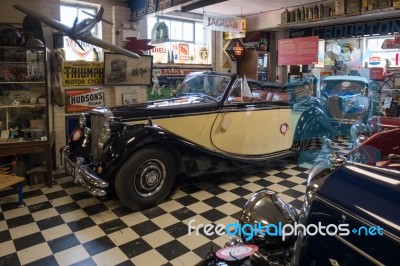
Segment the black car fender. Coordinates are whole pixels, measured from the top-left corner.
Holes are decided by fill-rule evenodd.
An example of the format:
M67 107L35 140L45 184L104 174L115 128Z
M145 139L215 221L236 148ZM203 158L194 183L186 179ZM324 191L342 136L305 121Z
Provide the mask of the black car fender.
M318 130L322 130L329 133L325 136L332 139L335 135L335 132L326 114L322 110L319 106L312 106L302 113L300 117L296 126L294 135L293 144L293 148L295 152L298 152L300 148L300 144L304 141L309 139L316 134Z
M102 158L104 171L102 177L107 179L115 173L124 163L130 156L130 155L147 146L156 145L160 148L166 149L176 159L178 154L173 144L172 143L176 142L178 138L174 135L160 127L146 124L139 125L127 125L118 135L105 149ZM177 169L181 169L181 167L178 163Z

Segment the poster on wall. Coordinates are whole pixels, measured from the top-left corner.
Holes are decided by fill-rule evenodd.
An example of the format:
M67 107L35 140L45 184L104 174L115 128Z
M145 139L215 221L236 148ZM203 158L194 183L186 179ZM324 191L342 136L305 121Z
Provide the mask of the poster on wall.
M138 92L135 91L135 92L122 93L122 104L125 105L135 104L138 103Z
M311 36L313 37L308 37L288 39L283 39L278 41L278 66L291 65L301 65L318 64L318 46L319 40L318 36Z
M73 61L79 60L92 61L97 55L102 53L102 48L96 47L91 44L78 40L77 41L73 40L67 36L64 36L63 39L64 44L62 48L64 49L65 55L66 60ZM83 47L83 51L81 48L77 43L78 42Z
M103 63L101 62L72 61L64 61L62 71L62 85L65 87L88 86L97 86L103 84Z
M151 81L152 72L153 64L153 56L143 55L138 59L137 59L122 55L113 53L104 53L104 85L150 85Z
M213 68L169 68L153 68L153 81L152 85L148 87L147 94L147 99L150 100L162 99L166 98L171 97L187 75L192 72L201 71L211 71Z
M87 88L83 89L65 89L66 109L66 113L72 113L77 112L88 111L96 107L103 106L105 105L104 98L104 90L101 88Z

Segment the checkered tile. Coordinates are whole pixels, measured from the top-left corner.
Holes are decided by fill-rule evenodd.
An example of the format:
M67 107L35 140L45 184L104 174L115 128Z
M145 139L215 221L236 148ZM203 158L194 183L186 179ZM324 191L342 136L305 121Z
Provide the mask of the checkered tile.
M287 202L299 210L302 205L309 165L298 165L297 161L286 159L245 169L232 173L189 179L179 178L170 197L158 206L139 212L134 212L123 206L115 195L110 195L100 198L93 197L77 186L69 176L56 178L52 188L24 188L24 194L26 207L18 208L16 191L12 189L0 190L0 265L184 265L192 265L204 258L211 248L215 250L224 245L228 237L215 235L209 236L201 229L197 232L193 231L188 235L188 222L192 219L196 219L194 225L211 223L227 225L239 219L242 208L252 194L263 189L269 189L275 191ZM350 149L350 141L340 137L335 143L334 149L343 154Z

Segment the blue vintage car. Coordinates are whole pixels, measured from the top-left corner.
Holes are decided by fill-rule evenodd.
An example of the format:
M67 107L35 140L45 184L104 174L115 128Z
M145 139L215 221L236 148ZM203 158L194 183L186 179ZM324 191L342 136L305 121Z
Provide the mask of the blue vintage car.
M356 147L344 157L334 152L328 143L327 147L329 152L325 158L320 160L310 169L303 206L299 215L290 204L285 203L275 192L264 190L254 194L245 205L240 220L241 228L246 228L242 232L242 238L234 237L227 242L226 247L216 253L212 253L202 261L198 265L314 265L397 265L400 260L400 191L400 128L377 133L360 145ZM368 159L364 164L350 161L346 158L355 153L360 153ZM375 156L378 151L380 156ZM251 239L245 238L250 235Z
M369 112L371 107L370 99L368 96L368 86L369 82L366 78L359 76L329 76L324 79L321 88L320 96L327 114L332 124L340 130L346 132L352 124L358 121L362 121L366 123L370 114Z
M127 206L133 209L146 208L157 204L169 194L177 174L183 174L187 176L197 176L232 170L285 157L297 155L302 158L313 158L321 148L323 136L331 137L334 132L318 101L311 96L311 91L301 83L281 87L263 86L255 81L247 81L233 73L197 72L187 76L173 98L123 106L95 109L88 113L81 114L79 125L71 134L68 145L62 151L62 159L67 172L92 195L101 196L105 195L109 186L114 188L121 201Z

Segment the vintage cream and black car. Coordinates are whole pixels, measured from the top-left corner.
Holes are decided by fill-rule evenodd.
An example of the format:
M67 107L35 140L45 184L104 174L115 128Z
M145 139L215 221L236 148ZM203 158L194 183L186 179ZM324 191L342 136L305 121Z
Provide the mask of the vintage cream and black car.
M255 164L295 155L307 158L315 156L322 144L318 142L324 136L330 137L333 133L327 118L319 106L319 101L311 96L307 86L301 83L273 88L262 86L255 81L247 81L232 73L196 72L187 76L173 98L138 104L107 108L94 109L88 113L80 115L79 125L70 136L69 143L62 151L62 159L67 172L92 195L100 196L105 195L109 186L114 187L121 201L127 206L133 209L141 209L155 205L167 197L174 183L175 175L197 176L233 170Z

